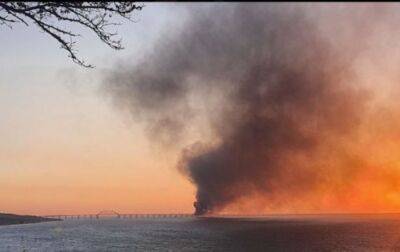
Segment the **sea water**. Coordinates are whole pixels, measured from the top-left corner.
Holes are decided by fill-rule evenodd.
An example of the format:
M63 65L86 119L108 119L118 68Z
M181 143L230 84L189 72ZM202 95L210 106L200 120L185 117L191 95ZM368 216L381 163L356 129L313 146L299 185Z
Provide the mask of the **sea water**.
M400 215L387 215L287 215L238 218L198 218L192 217L182 218L102 219L90 219L70 220L42 223L5 226L0 226L0 251L147 251L400 251Z

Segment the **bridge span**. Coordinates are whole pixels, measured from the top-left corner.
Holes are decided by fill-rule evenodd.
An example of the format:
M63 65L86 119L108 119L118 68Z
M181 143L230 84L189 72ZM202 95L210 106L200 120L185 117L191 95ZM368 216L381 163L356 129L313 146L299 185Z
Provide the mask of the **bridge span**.
M109 218L128 219L159 218L184 218L193 217L194 215L195 214L187 213L162 213L142 214L144 213L138 214L133 214L129 213L129 214L126 213L122 214L112 210L107 210L103 211L98 212L100 213L94 214L69 214L47 215L41 217L62 219L66 220L67 219L94 219Z

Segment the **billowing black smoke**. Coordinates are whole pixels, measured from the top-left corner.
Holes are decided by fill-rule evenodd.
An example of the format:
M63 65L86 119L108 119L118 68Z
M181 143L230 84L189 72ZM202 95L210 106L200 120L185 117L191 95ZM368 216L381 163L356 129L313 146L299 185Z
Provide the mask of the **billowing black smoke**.
M146 57L132 66L118 66L107 78L106 87L118 103L147 122L149 135L154 139L168 140L169 145L184 135L185 129L192 124L196 113L191 97L197 96L204 104L209 105L207 119L215 138L213 143L200 141L184 149L179 166L197 187L196 214L204 214L219 210L241 198L254 193L260 194L272 200L281 192L296 197L310 190L323 179L324 164L317 155L331 139L340 138L352 133L357 126L363 105L362 95L351 84L348 60L331 49L302 7L288 5L242 4L230 5L214 5L208 8L190 9L190 17L180 31L163 35ZM212 97L221 97L220 102L209 102Z

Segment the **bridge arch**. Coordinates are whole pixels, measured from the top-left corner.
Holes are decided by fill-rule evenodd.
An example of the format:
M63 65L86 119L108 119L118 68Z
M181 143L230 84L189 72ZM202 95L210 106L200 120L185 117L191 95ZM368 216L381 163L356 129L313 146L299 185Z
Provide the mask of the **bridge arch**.
M103 210L101 211L96 214L96 218L105 217L115 217L120 218L121 216L122 215L117 212L113 210Z

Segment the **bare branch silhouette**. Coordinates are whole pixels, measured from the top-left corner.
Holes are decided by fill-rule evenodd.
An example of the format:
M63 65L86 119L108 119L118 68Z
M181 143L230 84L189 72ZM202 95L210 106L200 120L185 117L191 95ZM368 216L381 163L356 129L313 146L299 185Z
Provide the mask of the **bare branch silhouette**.
M61 48L68 52L68 56L76 63L85 67L94 67L78 57L74 46L76 42L74 39L80 35L65 28L67 23L80 25L94 32L100 40L115 50L123 49L121 42L121 38L114 38L118 33L107 30L109 26L113 26L120 25L120 23L111 22L113 17L121 17L131 21L131 14L136 10L141 10L144 6L133 2L14 2L0 1L0 25L5 25L11 28L16 23L22 23L28 26L32 23L38 26L41 30L49 35L56 40L60 44Z

